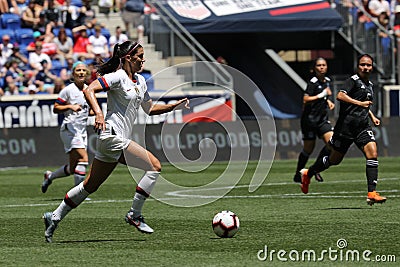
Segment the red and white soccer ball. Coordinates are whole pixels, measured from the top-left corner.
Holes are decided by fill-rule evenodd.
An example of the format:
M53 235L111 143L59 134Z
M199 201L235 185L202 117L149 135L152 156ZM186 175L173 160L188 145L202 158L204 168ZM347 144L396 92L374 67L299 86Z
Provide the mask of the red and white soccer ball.
M214 216L212 223L213 230L216 235L223 238L228 238L232 237L236 234L239 229L240 224L239 219L236 214L230 211L226 210L218 213Z

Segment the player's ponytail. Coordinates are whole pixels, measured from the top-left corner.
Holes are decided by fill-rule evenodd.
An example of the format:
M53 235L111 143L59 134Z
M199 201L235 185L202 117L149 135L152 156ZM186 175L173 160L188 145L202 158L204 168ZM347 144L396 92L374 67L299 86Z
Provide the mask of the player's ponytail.
M139 43L131 41L125 41L125 42L121 44L117 44L114 46L113 55L108 61L104 63L99 65L97 68L97 72L101 75L102 75L116 71L120 66L124 64L126 55L132 55L136 53L138 48L142 47Z

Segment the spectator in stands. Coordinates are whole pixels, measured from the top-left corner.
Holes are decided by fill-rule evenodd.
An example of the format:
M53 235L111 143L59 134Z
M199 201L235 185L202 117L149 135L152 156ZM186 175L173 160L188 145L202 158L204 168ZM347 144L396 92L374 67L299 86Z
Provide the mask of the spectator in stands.
M95 33L89 37L90 48L90 52L96 56L103 58L107 58L110 56L109 53L108 41L106 37L105 36L101 34L102 27L99 25L94 26Z
M7 0L9 9L8 13L9 12L15 14L20 15L20 10L18 4L16 0Z
M143 37L144 29L143 15L144 11L144 7L145 5L143 0L122 0L121 2L121 6L123 6L122 15L122 19L124 23L125 27L126 34L128 35L128 38L135 38L140 42ZM136 30L136 36L132 36L131 33L130 28L132 24L134 30L135 28Z
M54 80L54 87L53 94L59 94L62 89L66 86L62 78L58 77Z
M57 7L58 4L54 1L56 0L46 0L44 3L44 7L43 11L46 23L47 23L51 24L52 28L56 27L60 27L64 25L63 24L61 20L61 12L60 8Z
M22 27L29 28L36 28L40 20L40 12L42 11L43 7L38 4L36 4L36 0L29 0L28 6L24 11L22 14L21 21Z
M38 42L43 42L44 38L44 36L42 36L42 33L38 31L35 31L33 34L33 36L34 40L28 44L28 46L26 48L27 51L30 52L34 52L35 50L35 43Z
M32 84L28 86L28 94L37 94L41 93L38 88L35 84Z
M370 0L369 4L368 5L370 12L372 16L377 18L380 14L384 12L385 13L390 17L390 9L389 2L385 0Z
M389 23L390 19L389 16L387 16L386 12L382 12L378 17L378 21L381 26L384 29L378 28L377 33L380 42L381 48L381 52L384 57L382 61L382 66L384 70L387 70L391 68L391 63L392 56L391 54L393 50L391 49L392 47L392 43L391 38L394 32L389 28Z
M30 90L29 87L32 88L31 84L32 85L35 87L36 87L34 83L35 79L35 71L28 69L29 70L25 70L24 73L22 84L23 87L22 87L21 91L24 93L28 94Z
M33 28L34 31L39 31L44 37L49 36L53 37L52 31L54 26L54 23L50 22L46 19L46 11L44 10L42 10L39 15L39 21Z
M8 13L9 11L8 1L6 0L0 0L0 14Z
M78 6L71 2L71 0L66 0L65 3L65 17L64 26L67 28L72 29L79 26L83 25L83 21L84 15L80 12L82 12L82 7Z
M110 10L113 4L113 0L99 0L98 3L99 11L100 13L105 15L107 18L108 20L109 16Z
M23 12L24 12L28 5L28 1L26 0L16 0L17 5L19 10L19 15L22 16Z
M389 26L390 28L389 22L390 18L387 14L386 12L382 12L378 17L378 21L381 26L386 30L388 31L390 30ZM378 35L382 38L384 38L389 37L388 32L385 32L379 29L378 30Z
M113 2L113 6L112 6L114 14L115 13L116 13L120 11L121 1L119 0L114 0Z
M20 69L19 69L17 60L13 59L12 59L7 62L5 66L6 66L7 71L4 78L4 87L6 90L6 94L12 94L10 95L18 94L21 92L20 91L23 87L23 78L24 72Z
M4 95L4 88L5 90L4 84L4 80L5 74L7 70L5 66L0 63L0 96ZM1 48L0 50L0 56L1 54Z
M371 20L371 19L368 15L374 16L370 13L369 4L369 0L361 0L361 6L358 8L357 13L358 22L364 24L362 23L370 22Z
M25 49L29 52L35 52L36 50L36 44L37 42L41 42L42 46L42 52L48 55L52 58L57 54L57 45L54 43L53 38L53 34L52 33L48 35L43 35L38 31L33 32L34 41L29 44Z
M50 68L48 68L48 63L46 59L41 62L42 66L42 70L38 71L35 77L35 84L41 93L42 92L43 92L51 94L54 92L54 85L55 81L58 77L54 74L52 73Z
M60 60L61 64L64 65L66 64L66 59L73 56L73 45L74 47L73 41L71 37L67 36L66 31L64 27L63 27L59 29L58 35L54 38L54 42L57 46L57 53L56 58Z
M393 8L393 14L394 18L393 19L393 30L396 37L399 38L400 36L400 0L396 0L394 5Z
M86 59L91 59L95 58L95 54L91 53L90 43L86 26L80 26L73 29L74 39L73 55L75 59L76 60L82 57Z
M18 43L14 43L13 46L12 53L10 57L9 56L9 60L13 59L17 60L19 68L23 69L24 70L26 69L29 62L27 57L23 54L20 51L20 47Z
M4 69L2 68L4 67L6 62L7 62L8 58L4 55L2 50L0 45L0 69Z
M65 84L66 85L70 84L72 79L72 72L71 72L73 64L74 64L74 60L72 57L68 57L66 60L67 62L67 66L62 68L59 75L61 79L62 79Z
M114 45L118 43L120 44L128 40L129 39L127 35L123 33L121 27L119 26L117 26L115 30L115 34L110 37L109 41L110 51L113 51Z
M8 96L9 95L19 95L20 93L18 88L15 84L11 82L11 83L8 84L6 88L5 86L4 93L4 95Z
M0 43L0 48L2 51L2 55L6 58L8 59L11 55L13 53L12 48L13 48L13 44L10 43L10 36L7 34L6 34L2 36L2 43Z
M29 56L29 64L32 69L36 71L35 74L39 71L43 69L43 65L40 63L44 60L46 60L48 63L46 67L50 70L52 66L51 62L51 58L47 54L43 53L42 49L43 48L42 43L43 42L38 41L36 42L35 43L35 51L30 53Z
M98 22L96 16L95 10L93 8L92 10L91 0L82 0L83 4L83 6L81 9L81 17L80 19L82 24L86 26L88 30L89 29L93 29ZM100 25L103 27L105 27L105 25Z

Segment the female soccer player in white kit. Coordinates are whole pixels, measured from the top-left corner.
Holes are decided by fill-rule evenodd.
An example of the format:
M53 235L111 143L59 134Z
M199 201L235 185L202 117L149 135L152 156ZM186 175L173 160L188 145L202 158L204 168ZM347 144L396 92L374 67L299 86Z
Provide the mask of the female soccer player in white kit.
M44 213L45 233L46 242L51 242L53 234L58 224L72 209L76 207L90 194L96 191L112 172L119 162L146 171L137 186L132 205L125 218L126 222L134 226L143 233L153 233L153 229L145 223L142 213L142 209L144 202L151 192L161 171L161 165L158 159L149 151L130 139L131 131L140 105L146 113L150 115L162 114L178 108L189 108L189 101L186 97L173 104L154 104L149 96L144 77L136 73L142 69L145 61L143 47L137 42L128 41L115 45L112 58L98 67L98 73L102 76L90 84L84 91L88 103L95 113L95 130L99 132L97 140L97 151L89 173L85 181L68 191L64 199L56 210ZM94 93L107 90L107 112L105 120Z
M64 118L60 130L60 136L63 142L65 151L69 156L69 163L52 172L48 170L44 173L44 179L41 188L43 193L47 192L48 187L54 179L68 176L72 173L74 173L75 186L79 184L85 179L88 162L87 143L87 121L89 115L94 115L94 112L90 113L90 109L87 103L82 90L87 87L86 81L90 74L90 71L85 63L78 61L73 64L72 69L72 76L73 82L61 90L53 108L53 113L64 113Z

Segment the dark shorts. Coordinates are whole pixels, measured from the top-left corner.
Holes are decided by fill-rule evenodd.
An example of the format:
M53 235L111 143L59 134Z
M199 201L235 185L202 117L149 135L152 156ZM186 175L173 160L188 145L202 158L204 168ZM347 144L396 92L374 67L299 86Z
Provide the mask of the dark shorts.
M301 128L302 132L303 140L314 140L318 137L321 138L324 134L328 132L333 131L333 128L329 121L325 121L327 122L322 123L315 127L312 126L306 123L301 123Z
M354 139L353 139L346 137L334 133L330 141L329 142L333 149L339 152L344 154L348 152L349 147L352 145L353 141L359 149L362 150L364 146L370 142L376 142L374 134L372 130L371 129L367 129L363 131Z

